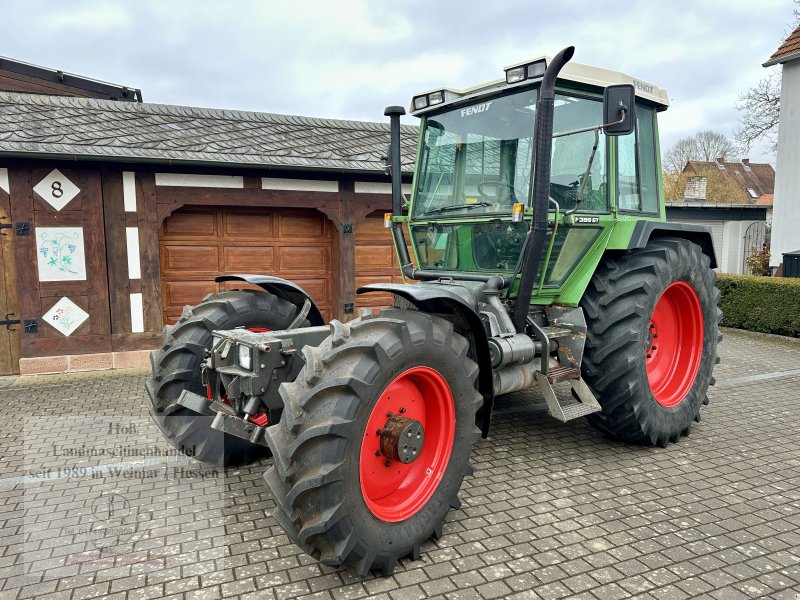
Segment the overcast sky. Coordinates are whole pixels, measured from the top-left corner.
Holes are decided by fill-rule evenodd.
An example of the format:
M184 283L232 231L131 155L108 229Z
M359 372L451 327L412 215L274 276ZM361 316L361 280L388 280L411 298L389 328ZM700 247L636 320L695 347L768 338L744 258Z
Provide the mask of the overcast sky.
M576 45L575 61L619 70L668 89L672 105L661 117L662 149L703 128L731 135L737 123L736 97L767 74L761 65L780 44L792 20L793 0L701 0L631 1L524 0L366 2L355 0L236 1L174 0L116 2L112 0L3 0L0 55L99 79L141 88L145 101L364 120L383 120L383 107L392 104L408 105L412 94L440 86L464 87L501 77L503 66L542 54L553 54L566 45ZM775 162L765 148L753 148L750 159Z

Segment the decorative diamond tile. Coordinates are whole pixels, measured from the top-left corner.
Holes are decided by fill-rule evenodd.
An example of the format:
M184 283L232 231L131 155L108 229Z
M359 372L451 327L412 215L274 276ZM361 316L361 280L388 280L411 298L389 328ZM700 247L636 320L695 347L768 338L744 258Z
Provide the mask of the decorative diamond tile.
M67 297L62 297L43 317L44 320L66 336L70 335L90 316Z
M58 211L65 207L81 190L57 169L54 169L33 188L34 192Z

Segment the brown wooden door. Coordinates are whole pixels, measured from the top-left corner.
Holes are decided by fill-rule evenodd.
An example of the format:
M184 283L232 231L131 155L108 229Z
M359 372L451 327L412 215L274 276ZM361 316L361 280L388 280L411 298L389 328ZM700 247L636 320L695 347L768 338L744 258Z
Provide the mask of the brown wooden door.
M356 226L355 243L355 253L356 289L364 285L372 283L403 283L389 228L385 228L383 218L383 212L377 212L370 215ZM356 296L355 303L357 308L380 308L392 305L392 294L369 293Z
M285 278L301 286L313 298L326 320L331 318L333 302L333 232L327 220L315 210L185 207L166 219L160 231L160 256L164 318L166 323L175 323L185 305L196 305L206 294L224 289L249 287L235 282L221 285L214 283L214 277L221 274L266 274Z
M6 315L10 313L10 319L20 319L16 283L16 274L13 243L14 238L12 229L2 229L0 232L7 235L0 237L0 319L5 319ZM21 325L11 325L12 332L4 326L0 326L0 376L19 373L19 362L21 351ZM10 224L10 220L7 212L0 205L0 223Z

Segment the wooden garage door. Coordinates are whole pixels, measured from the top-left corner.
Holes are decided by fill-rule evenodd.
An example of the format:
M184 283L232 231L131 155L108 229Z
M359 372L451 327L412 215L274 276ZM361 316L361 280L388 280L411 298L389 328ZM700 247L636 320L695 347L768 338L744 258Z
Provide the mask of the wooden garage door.
M363 285L371 283L403 283L398 262L392 241L390 230L384 227L383 212L376 213L370 215L356 227L355 244L355 255L356 289ZM375 308L390 306L393 298L388 294L365 294L356 296L356 308L366 307Z
M187 207L176 212L166 219L160 232L160 258L165 322L172 323L179 317L184 305L195 305L208 293L225 289L247 287L232 281L221 286L213 281L215 276L227 273L249 273L275 275L295 282L310 294L327 320L331 318L332 300L332 231L326 219L316 211L280 209L238 209Z

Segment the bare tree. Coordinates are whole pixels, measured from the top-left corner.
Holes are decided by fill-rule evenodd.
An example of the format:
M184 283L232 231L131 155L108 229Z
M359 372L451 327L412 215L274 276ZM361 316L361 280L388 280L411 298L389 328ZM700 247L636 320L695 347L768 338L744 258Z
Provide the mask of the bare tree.
M741 114L739 124L735 132L735 138L738 144L745 150L749 150L753 143L759 140L768 142L773 153L777 151L777 129L779 117L781 86L779 71L778 67L771 67L766 78L761 79L758 83L739 96L739 100L735 107ZM796 27L800 26L800 0L794 0L795 7L793 11L794 23L784 35L785 40Z
M734 142L721 133L709 130L697 132L694 136L682 138L669 148L664 155L663 164L665 171L672 173L681 173L689 160L710 162L720 158L730 159L738 154L738 148Z
M770 144L771 151L775 152L777 148L777 128L779 116L781 85L779 71L773 67L767 77L759 81L757 85L749 89L739 96L739 101L734 107L741 112L739 124L735 132L735 137L738 143L745 149L749 149L754 142L762 139Z

